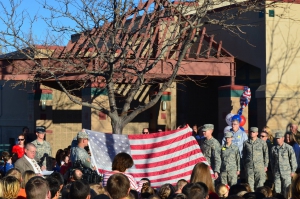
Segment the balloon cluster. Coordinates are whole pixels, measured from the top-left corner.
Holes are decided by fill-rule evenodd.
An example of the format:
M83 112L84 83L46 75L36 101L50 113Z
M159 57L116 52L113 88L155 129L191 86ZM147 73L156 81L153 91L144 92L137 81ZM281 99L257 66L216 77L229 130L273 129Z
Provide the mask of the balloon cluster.
M238 112L239 116L240 114L241 116L244 109L249 103L251 99L251 92L249 87L245 86L244 89L243 93L240 98L240 105L241 107Z
M232 121L237 120L239 121L240 127L242 129L246 122L246 118L242 115L244 109L249 103L251 99L251 92L249 87L245 86L243 92L243 93L240 98L240 106L241 106L236 115L231 113L227 114L225 119L227 124L230 126L225 127L224 132L229 131L231 129L231 125Z

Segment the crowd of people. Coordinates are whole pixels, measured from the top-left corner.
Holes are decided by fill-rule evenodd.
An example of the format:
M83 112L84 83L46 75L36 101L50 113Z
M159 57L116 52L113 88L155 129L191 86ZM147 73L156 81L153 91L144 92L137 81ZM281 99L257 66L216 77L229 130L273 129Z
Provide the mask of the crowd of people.
M213 124L207 124L203 125L199 135L198 128L193 127L194 131L193 134L198 142L204 155L211 166L215 174L216 184L219 182L226 185L232 186L236 185L238 177L240 182L246 182L251 190L256 190L265 186L271 189L273 193L285 195L286 199L291 192L290 188L292 183L292 179L297 177L299 172L300 148L300 133L298 129L297 121L292 120L289 126L289 131L285 132L280 130L276 130L272 133L271 129L266 126L260 131L257 127L251 127L248 134L241 129L238 120L232 120L232 129L224 131L224 137L221 143L212 136L214 128Z
M12 149L12 154L2 151L2 159L3 163L0 167L1 178L0 183L0 198L12 199L17 198L40 199L48 198L77 199L125 199L209 199L227 198L232 199L274 198L283 199L300 199L300 175L298 171L300 148L300 135L296 121L291 121L289 132L276 131L272 132L270 128L266 126L261 131L256 127L251 127L248 134L241 129L238 120L232 120L232 129L224 131L224 137L221 142L213 137L214 124L205 124L201 127L193 126L193 135L198 143L208 163L200 162L195 165L189 179L181 179L174 185L167 183L159 187L152 187L150 179L144 178L138 181L126 171L134 165L132 157L126 153L120 153L115 156L112 163L112 171L104 174L102 182L92 183L85 180L83 171L79 168L74 167L75 162L80 161L85 168L96 169L91 163L91 158L88 148L89 136L84 132L79 132L71 145L64 149L59 149L54 159L52 155L52 149L50 143L45 140L45 127L36 127L36 139L29 140L28 128L23 129L24 133L18 136L17 143ZM142 134L150 134L149 129L143 128Z

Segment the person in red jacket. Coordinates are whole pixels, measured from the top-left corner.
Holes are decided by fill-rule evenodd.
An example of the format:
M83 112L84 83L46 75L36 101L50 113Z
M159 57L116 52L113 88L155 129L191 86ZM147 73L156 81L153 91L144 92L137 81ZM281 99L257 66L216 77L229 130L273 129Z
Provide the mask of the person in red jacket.
M25 139L24 134L23 136L22 134L18 136L18 144L14 145L12 149L12 153L16 153L18 157L19 158L23 157L23 156L25 152L25 148L24 143L25 143Z

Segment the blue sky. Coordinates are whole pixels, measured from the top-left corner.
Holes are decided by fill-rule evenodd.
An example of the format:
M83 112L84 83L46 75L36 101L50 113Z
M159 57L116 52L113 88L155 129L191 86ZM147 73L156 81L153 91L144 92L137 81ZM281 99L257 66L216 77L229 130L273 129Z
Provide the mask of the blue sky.
M87 12L100 21L98 25L102 26L104 16L107 21L111 20L111 6L110 1L103 0L85 1L87 5L85 8L81 0L69 0L69 2L73 4L67 9L69 14L76 17L73 19L59 17L59 19L54 19L54 23L64 27L64 29L69 27L74 28L74 26L76 31L67 32L66 30L58 32L53 31L43 19L44 18L52 18L49 10L43 7L43 3L45 2L61 11L65 12L66 8L61 2L65 1L67 0L12 0L18 4L17 13L19 16L16 25L20 24L21 19L20 15L23 11L25 14L24 22L21 28L21 32L17 34L20 38L27 38L32 35L33 44L42 45L67 45L71 35L79 32L83 32L83 30L89 30L95 26L94 21L85 15L86 14L85 9L88 8L90 12ZM1 31L5 31L5 21L7 21L5 12L10 13L11 11L10 0L0 0L0 4L4 6L0 6L0 37L2 36ZM5 45L1 42L3 46L3 53L4 51L4 47L6 52L14 51L15 47ZM78 28L77 24L74 20L82 20L79 22L84 24L85 29ZM23 42L14 42L12 37L3 37L10 39L11 43L17 44L19 48ZM46 38L48 34L52 37L50 39ZM133 0L136 5L139 0ZM37 19L33 17L37 15ZM48 23L51 20L47 20ZM24 48L22 44L22 48Z
M36 41L41 41L44 39L48 32L49 30L51 35L55 36L56 33L52 31L42 18L43 17L48 17L50 16L50 12L48 10L44 9L42 5L38 2L41 2L45 0L15 0L15 1L20 3L20 4L17 9L17 13L20 14L24 11L27 13L25 13L26 17L21 29L26 34L28 34L30 29L30 18L32 19L35 15L39 17L32 23L32 34L35 39L36 37ZM0 0L3 4L7 12L11 12L10 0ZM67 19L60 19L59 22L65 24L72 24L72 21ZM4 21L0 21L0 30L5 30L3 29L7 26L2 22ZM68 35L68 38L62 38L63 43L65 46L70 38ZM0 9L1 17L5 17L2 6ZM54 1L50 0L48 0L47 3L54 3ZM37 42L37 45L41 43Z

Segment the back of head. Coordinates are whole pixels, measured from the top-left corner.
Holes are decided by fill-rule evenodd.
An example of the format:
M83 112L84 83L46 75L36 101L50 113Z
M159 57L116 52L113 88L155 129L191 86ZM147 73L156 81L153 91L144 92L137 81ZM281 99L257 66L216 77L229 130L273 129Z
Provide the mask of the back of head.
M62 174L58 172L53 172L50 176L56 179L57 181L58 179L59 184L62 185L64 184L64 179Z
M191 187L195 184L193 183L189 183L185 185L182 189L182 193L184 194L189 198L190 191Z
M118 154L117 154L114 159L112 163L112 170L117 170L121 172L125 172L125 170L132 167L133 165L133 160L131 156L128 154L123 152Z
M8 153L10 152L4 151L2 153L2 159L5 163L6 162L11 158L11 155Z
M165 184L161 186L158 193L158 197L159 195L161 199L167 199L175 193L174 187L170 184Z
M154 191L155 190L151 187L150 186L148 182L147 182L143 184L141 191L141 197L144 198L149 198L150 196L155 194Z
M236 185L231 186L229 192L229 196L233 195L237 195L239 192L243 191L247 191L246 187L240 184L236 184Z
M222 198L227 197L229 190L229 188L224 184L218 184L216 187L216 193L217 193L219 197L224 197Z
M202 182L198 182L194 184L190 189L190 193L188 198L191 199L204 199L208 198L208 187Z
M185 179L181 179L177 181L179 182L176 183L176 191L180 190L188 183Z
M2 179L3 183L3 198L12 199L17 197L20 189L20 181L16 178L13 176L6 176Z
M79 169L74 169L72 172L71 177L72 175L73 180L77 181L75 180L81 180L83 176L83 175L82 171Z
M22 180L22 175L19 169L15 168L13 168L11 169L8 171L7 170L6 176L13 176L19 180L20 183Z
M22 175L21 187L24 189L26 184L32 177L36 176L35 172L31 170L26 170Z
M209 190L210 191L214 192L215 191L214 186L212 182L212 179L210 171L210 167L206 164L202 162L198 163L194 166L191 176L190 181L192 183L202 182L206 184Z
M124 175L120 173L118 173L109 177L108 182L107 180L107 185L106 187L108 192L112 198L113 199L120 199L126 197L128 197L130 188L130 182L128 178Z
M36 177L32 177L26 184L25 188L27 199L41 199L50 198L50 191L48 183L45 179L39 176L34 176Z
M51 194L51 198L58 198L59 195L60 185L59 181L53 177L49 176L46 179L49 185L50 190Z
M90 193L90 188L88 182L84 180L79 180L75 181L71 184L69 196L70 199L86 199Z
M249 184L250 183L239 183L242 185L246 188L247 192L252 192L255 190L251 190L251 188Z
M272 192L271 188L266 186L264 186L256 188L255 192L258 192L264 194L265 197L272 197Z

